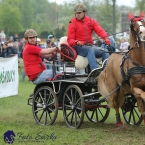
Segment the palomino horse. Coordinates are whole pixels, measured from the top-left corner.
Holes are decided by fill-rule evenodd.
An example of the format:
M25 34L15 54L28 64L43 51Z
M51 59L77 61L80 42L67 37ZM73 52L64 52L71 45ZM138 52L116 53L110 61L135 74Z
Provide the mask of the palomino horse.
M127 15L131 23L130 24L130 50L123 55L113 53L109 58L106 67L101 73L99 76L98 81L98 87L99 91L102 96L108 96L106 95L111 94L110 96L106 97L107 103L108 101L108 106L114 108L116 111L116 126L120 128L123 124L120 118L119 109L123 104L125 98L125 94L133 94L137 100L137 106L142 115L145 125L145 108L143 100L145 101L145 50L144 46L145 40L145 23L143 19L144 15L143 11L139 16L134 16L131 14ZM114 91L115 89L118 91Z

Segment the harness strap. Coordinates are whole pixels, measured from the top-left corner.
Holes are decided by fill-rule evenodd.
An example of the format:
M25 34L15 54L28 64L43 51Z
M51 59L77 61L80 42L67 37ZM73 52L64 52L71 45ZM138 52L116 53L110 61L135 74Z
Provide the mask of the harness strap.
M145 74L145 67L144 67L136 66L138 67L134 67L130 69L129 69L126 75L126 79L129 80L132 75L137 74Z
M120 69L123 79L122 85L124 83L128 83L126 84L130 85L128 78L128 77L125 73L123 67L125 60L126 59L128 58L128 54L126 52L122 59L120 66Z
M127 53L123 56L120 66L120 70L123 78L123 82L121 83L126 83L130 85L129 81L131 76L135 74L145 74L145 67L137 64L134 62L133 61L129 56ZM125 74L123 67L125 60L126 59L129 58L130 59L132 64L136 66L134 67L133 67L126 71L128 72Z

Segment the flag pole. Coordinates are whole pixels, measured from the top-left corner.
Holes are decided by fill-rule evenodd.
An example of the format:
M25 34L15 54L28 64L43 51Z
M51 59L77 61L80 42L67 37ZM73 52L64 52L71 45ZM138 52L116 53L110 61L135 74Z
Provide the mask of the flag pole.
M56 17L57 21L55 22L57 22L58 34L58 39L59 37L59 30L58 17L58 6L56 0L55 0L56 10Z

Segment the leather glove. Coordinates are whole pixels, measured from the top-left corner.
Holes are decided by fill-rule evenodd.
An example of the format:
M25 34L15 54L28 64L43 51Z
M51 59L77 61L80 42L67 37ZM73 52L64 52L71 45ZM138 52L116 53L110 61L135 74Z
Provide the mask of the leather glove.
M110 45L111 43L110 44L110 40L107 36L104 40L104 41L106 45Z
M77 41L76 45L77 44L78 45L83 46L85 42L83 41Z

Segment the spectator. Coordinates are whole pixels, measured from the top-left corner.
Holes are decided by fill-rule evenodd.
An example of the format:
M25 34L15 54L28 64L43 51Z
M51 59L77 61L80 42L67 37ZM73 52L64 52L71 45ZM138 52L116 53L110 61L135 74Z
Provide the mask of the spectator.
M7 46L7 57L14 56L12 55L18 54L18 50L14 45L14 44L13 40L10 40Z
M124 37L123 36L120 40L120 48L116 50L119 51L124 52L128 51L129 45L130 45L129 42L128 43Z
M54 42L54 35L50 34L49 36L48 34L48 40L50 40L50 43L52 47L55 47L56 46Z
M2 30L0 34L1 42L5 42L6 36L4 32L4 30Z
M5 42L1 42L1 57L7 58L5 57L7 57L7 43Z
M109 48L109 51L113 52L111 51L115 52L116 50L115 45L115 41L113 37L113 36L110 35L110 37L109 34L106 32L107 33L109 37L107 38L109 38L110 42L110 46L113 46ZM102 48L106 48L106 50L108 46L105 45L107 44L102 43L101 46Z
M101 46L103 42L104 41L100 38L97 39L99 40L97 40L95 45L98 47L102 47Z
M92 34L94 30L96 34L104 40L107 45L110 45L110 41L108 38L107 34L103 28L98 24L98 22L91 18L87 16L86 15L87 10L85 5L83 3L79 3L75 5L74 9L75 17L70 20L68 27L67 40L70 46L74 47L77 52L77 54L88 58L88 60L90 67L91 71L94 69L98 68L98 65L95 58L102 57L102 61L103 61L109 57L109 54L102 51L98 49L97 48L94 44L93 46Z
M15 34L13 38L14 44L13 44L16 49L17 49L18 55L20 58L20 53L19 46L20 44L18 34Z
M15 41L19 42L19 39L18 34L15 34L13 38L14 42L17 42Z
M41 49L42 48L40 44L41 40L40 38L37 38L37 47L38 45Z
M23 37L20 42L19 48L20 52L20 56L23 60L23 50L25 42L25 39ZM22 80L23 81L25 81L26 74L24 69L24 65L23 67Z
M57 39L57 42L56 40L55 44L58 48L59 40L59 39Z
M20 41L19 47L20 55L21 59L22 57L23 45L24 45L25 41L25 40L23 37Z
M56 60L57 60L57 54L52 55L54 56L50 56L47 58L43 58L43 61L46 66L47 69L52 69L53 59ZM46 39L47 48L52 48L51 43L52 42L48 39L47 41Z
M46 69L45 65L43 63L41 58L44 57L48 58L46 57L52 56L53 53L56 52L57 48L55 47L50 48L42 49L38 46L36 45L37 35L36 31L32 29L27 29L24 35L24 36L26 40L26 44L24 45L23 56L24 67L26 72L26 74L28 77L33 83L34 84L39 84L45 81L49 78L54 78L52 69ZM57 72L55 73L59 74L61 73Z

